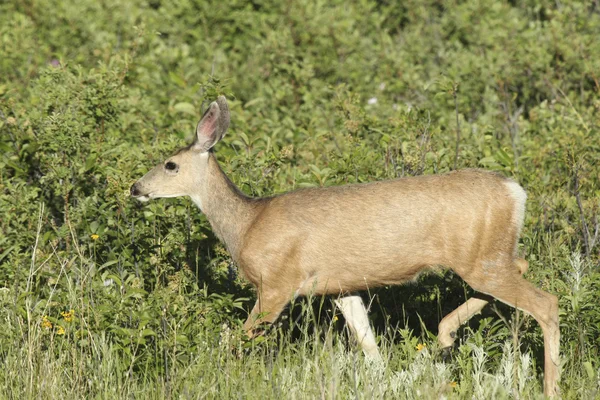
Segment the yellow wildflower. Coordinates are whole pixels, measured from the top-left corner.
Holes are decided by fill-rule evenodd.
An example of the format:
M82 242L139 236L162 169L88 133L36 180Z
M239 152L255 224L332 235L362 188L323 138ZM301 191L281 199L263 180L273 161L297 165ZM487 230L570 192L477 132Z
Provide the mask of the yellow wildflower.
M332 319L333 322L336 322L338 319L337 315L334 315Z
M49 321L47 316L43 316L42 321L42 327L48 330L52 328L53 324Z
M95 241L95 240L99 239L99 235L95 234L92 234L91 237L91 239Z
M64 335L65 333L65 331L63 327L62 326L58 326L56 333L58 335Z
M457 387L457 382L453 381L449 383L450 387L455 388Z
M419 351L421 351L426 348L426 345L424 344L419 343L418 345L417 343L416 349Z
M63 318L66 322L72 322L74 315L74 311L72 308L70 311L66 312L61 312L61 314Z

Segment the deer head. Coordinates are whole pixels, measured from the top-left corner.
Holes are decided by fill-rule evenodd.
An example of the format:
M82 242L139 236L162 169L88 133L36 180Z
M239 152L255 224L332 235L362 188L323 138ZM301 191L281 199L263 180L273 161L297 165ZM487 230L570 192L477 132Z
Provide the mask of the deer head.
M193 143L189 146L180 150L160 164L156 166L134 184L131 188L131 196L141 201L146 201L156 198L166 198L184 196L191 196L191 189L201 184L205 177L210 152L212 148L226 133L230 120L229 111L225 96L219 96L217 100L211 103L209 107L198 124L196 130L196 137Z

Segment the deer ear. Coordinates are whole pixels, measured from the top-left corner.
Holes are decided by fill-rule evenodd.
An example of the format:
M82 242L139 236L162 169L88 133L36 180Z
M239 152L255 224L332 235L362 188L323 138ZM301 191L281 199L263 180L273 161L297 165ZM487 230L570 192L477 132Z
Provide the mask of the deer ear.
M230 122L230 114L226 98L222 95L217 98L216 103L218 104L220 112L218 132L219 134L219 140L223 138L229 126Z
M204 152L209 150L221 139L220 130L220 120L221 114L219 106L216 102L212 102L200 121L197 126L196 132L197 136L192 148L197 151Z

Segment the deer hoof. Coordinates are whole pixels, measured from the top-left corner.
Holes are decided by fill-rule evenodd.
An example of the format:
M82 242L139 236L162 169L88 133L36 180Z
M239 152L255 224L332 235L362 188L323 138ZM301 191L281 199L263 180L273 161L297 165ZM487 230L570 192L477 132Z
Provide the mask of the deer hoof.
M452 359L452 346L449 346L442 349L441 350L441 357L443 362L446 363L451 361Z

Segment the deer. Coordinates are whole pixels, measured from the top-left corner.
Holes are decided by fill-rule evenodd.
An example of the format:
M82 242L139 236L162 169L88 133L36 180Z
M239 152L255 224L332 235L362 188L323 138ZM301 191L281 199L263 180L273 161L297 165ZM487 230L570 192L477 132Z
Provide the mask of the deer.
M544 339L544 394L550 397L558 396L560 372L559 343L560 339L558 300L556 296L538 289L523 277L529 263L518 255L518 241L524 222L526 193L518 183L497 173L479 169L455 170L445 174L404 177L388 180L326 187L306 188L270 197L254 198L245 195L222 170L212 149L223 138L230 124L230 113L225 96L220 96L211 103L198 124L193 142L150 170L130 188L131 197L141 200L188 196L206 217L216 235L223 243L240 272L256 289L257 300L242 328L251 339L258 334L257 327L274 323L290 301L298 296L317 295L336 295L334 302L344 316L348 328L367 357L382 361L364 302L357 292L381 286L402 284L415 279L421 272L438 267L450 269L472 287L477 293L439 322L438 338L441 348L448 349L454 344L457 329L480 311L494 298L533 316L541 327Z

